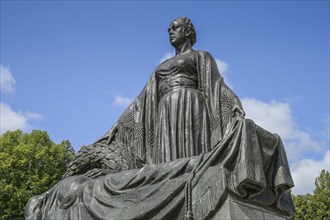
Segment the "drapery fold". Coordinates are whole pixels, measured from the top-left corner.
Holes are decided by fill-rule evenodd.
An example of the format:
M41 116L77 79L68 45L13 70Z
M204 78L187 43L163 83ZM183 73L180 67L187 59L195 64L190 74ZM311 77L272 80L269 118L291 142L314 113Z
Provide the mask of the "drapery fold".
M212 216L221 205L229 193L246 202L253 203L290 216L294 211L289 189L293 187L293 183L283 144L278 135L269 132L256 125L250 120L244 118L244 111L238 98L225 84L211 55L204 51L198 51L198 89L205 99L210 122L211 144L211 152L187 158L183 158L160 164L155 164L155 133L157 123L156 119L159 100L155 72L151 77L140 94L124 112L112 128L91 146L103 148L110 147L121 149L120 156L128 157L127 161L139 161L141 165L131 167L127 166L122 172L108 174L94 179L79 174L79 167L69 174L73 175L61 181L48 191L41 195L31 198L26 206L25 215L26 219L167 219L179 219L186 215L198 219L206 219Z
M185 214L186 207L190 207L195 219L206 219L219 208L229 192L244 201L256 204L290 216L294 211L289 189L294 186L282 142L278 136L270 133L254 124L250 119L236 119L222 141L210 152L203 155L175 160L167 163L146 165L140 169L129 170L104 176L94 179L83 176L75 176L64 179L47 192L40 196L32 198L27 206L26 219L165 219L170 216L175 219ZM186 205L190 193L190 205ZM190 192L187 192L188 183L190 183Z

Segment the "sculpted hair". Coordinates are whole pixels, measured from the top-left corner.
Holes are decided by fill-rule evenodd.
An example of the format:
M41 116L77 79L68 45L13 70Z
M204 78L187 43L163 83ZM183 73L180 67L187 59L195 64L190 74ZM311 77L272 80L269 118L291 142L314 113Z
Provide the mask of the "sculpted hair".
M191 46L193 46L196 42L196 40L197 36L196 31L192 22L189 18L185 17L180 17L182 18L178 18L175 20L180 20L184 22L184 24L185 22L188 28L188 31L190 31L189 39L190 39Z

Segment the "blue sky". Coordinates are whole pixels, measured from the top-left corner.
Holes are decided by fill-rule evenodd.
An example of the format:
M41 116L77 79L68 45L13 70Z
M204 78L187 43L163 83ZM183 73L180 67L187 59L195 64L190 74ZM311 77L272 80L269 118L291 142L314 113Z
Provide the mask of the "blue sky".
M130 101L137 96L156 67L163 58L173 54L173 50L169 43L167 29L170 22L177 17L186 16L191 18L197 31L197 42L194 49L209 51L216 60L225 80L242 100L247 116L263 127L282 136L287 152L296 186L292 192L300 194L313 191L314 179L322 168L329 168L329 1L172 1L123 1L1 1L1 55L1 133L10 130L21 129L28 132L32 129L46 130L56 143L68 138L76 151L83 145L92 143L109 129Z

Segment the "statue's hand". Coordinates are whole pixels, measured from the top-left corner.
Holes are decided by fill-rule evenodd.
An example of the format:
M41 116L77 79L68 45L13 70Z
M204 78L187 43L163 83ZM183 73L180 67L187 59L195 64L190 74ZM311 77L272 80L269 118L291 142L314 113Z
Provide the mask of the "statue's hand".
M115 136L118 131L118 127L117 122L116 122L110 131L109 130L107 144L109 145L111 143Z
M93 169L88 171L84 174L83 175L90 178L94 178L92 179L99 177L99 176L103 176L108 174L111 173L111 170L107 169L103 169L95 168Z
M237 118L243 119L245 117L245 113L242 109L237 106L235 106L232 110L232 117Z
M108 145L112 142L117 132L117 130L112 130L109 132L109 136L107 142Z

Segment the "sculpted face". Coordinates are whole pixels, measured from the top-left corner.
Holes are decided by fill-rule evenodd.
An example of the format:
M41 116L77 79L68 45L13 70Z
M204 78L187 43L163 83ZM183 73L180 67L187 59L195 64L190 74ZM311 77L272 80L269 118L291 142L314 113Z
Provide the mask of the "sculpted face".
M169 35L170 39L170 43L175 47L187 41L186 31L186 26L185 22L184 22L179 19L172 22L168 30Z

